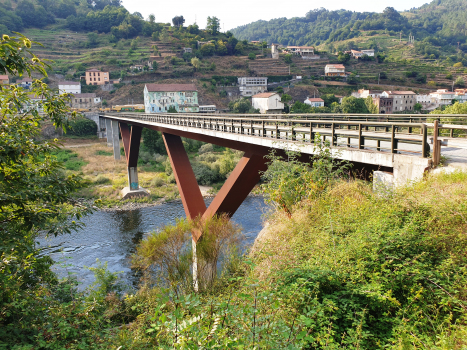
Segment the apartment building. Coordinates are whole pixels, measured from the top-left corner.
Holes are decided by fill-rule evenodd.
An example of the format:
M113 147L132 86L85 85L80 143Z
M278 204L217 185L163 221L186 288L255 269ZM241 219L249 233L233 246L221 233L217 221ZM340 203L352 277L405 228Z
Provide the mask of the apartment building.
M144 105L146 113L163 113L168 111L173 106L178 113L199 112L198 96L197 87L193 84L146 84L144 90Z
M246 97L255 95L260 93L267 92L267 77L239 77L238 80L240 95Z

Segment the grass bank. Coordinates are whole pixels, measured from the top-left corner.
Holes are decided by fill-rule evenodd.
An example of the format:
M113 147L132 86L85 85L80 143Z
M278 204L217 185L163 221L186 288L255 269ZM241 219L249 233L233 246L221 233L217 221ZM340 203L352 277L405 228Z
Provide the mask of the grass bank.
M95 200L99 199L104 207L111 207L120 206L130 203L148 204L171 200L179 198L179 194L169 161L165 155L140 150L138 165L138 177L140 186L149 191L150 196L121 201L121 190L128 185L127 170L123 149L121 143L121 160L114 160L113 151L106 144L95 139L85 138L67 138L63 142L64 147L55 153L58 159L63 162L66 171L73 173L82 173L89 186L78 193L79 197L89 200ZM201 143L193 147L186 142L187 151L199 184L202 188L204 194L215 193L222 185L227 175L231 172L241 156L240 152L227 150L223 148Z

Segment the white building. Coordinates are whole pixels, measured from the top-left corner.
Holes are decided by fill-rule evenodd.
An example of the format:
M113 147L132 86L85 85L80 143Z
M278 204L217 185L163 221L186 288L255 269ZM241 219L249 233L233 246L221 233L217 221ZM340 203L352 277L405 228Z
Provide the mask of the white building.
M323 100L320 98L308 98L303 102L306 104L311 106L312 107L324 107L324 100Z
M345 66L341 64L327 64L325 67L325 76L345 76Z
M417 102L416 98L416 94L412 91L385 91L382 93L382 97L389 98L393 98L393 112L410 111L414 111L414 106Z
M306 58L308 56L314 56L314 47L302 46L287 46L287 51L293 54L301 56L302 58Z
M267 77L239 77L238 82L240 94L243 96L252 96L259 93L266 92L267 90Z
M280 114L284 108L284 103L281 102L281 97L277 93L273 92L262 93L252 96L252 105L254 109L259 109L261 114Z
M358 98L366 98L369 96L371 96L373 98L382 97L383 91L379 90L370 90L360 89L356 92L352 92L351 96Z
M357 59L365 55L370 57L374 57L374 49L369 49L365 50L351 50L351 56Z
M439 106L442 106L451 105L453 100L455 100L457 96L455 92L451 92L446 89L439 89L435 92L429 94L433 97L433 99L437 100Z
M417 103L421 104L423 110L433 110L439 107L438 99L434 97L430 94L419 94L421 95L416 95L416 99Z
M65 93L76 94L81 94L81 85L79 82L67 81L62 81L58 83L59 93L61 94Z

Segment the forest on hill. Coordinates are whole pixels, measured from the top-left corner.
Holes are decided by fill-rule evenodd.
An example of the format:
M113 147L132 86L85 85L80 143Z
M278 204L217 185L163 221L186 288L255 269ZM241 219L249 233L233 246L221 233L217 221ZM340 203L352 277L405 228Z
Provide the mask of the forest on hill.
M404 37L412 35L419 41L438 46L459 44L460 49L467 53L466 35L467 31L467 2L463 0L435 0L418 8L413 8L406 12L399 12L388 6L382 13L368 12L356 12L344 10L329 11L323 8L308 11L304 17L286 18L279 18L268 21L261 20L233 29L232 33L239 39L255 40L265 40L285 45L315 45L328 44L353 38L381 33L391 34L399 37L400 31Z

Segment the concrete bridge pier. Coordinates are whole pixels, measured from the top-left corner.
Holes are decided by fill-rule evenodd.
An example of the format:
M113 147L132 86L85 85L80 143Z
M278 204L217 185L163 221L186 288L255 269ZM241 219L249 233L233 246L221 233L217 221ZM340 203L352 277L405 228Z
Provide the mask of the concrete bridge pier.
M126 123L119 122L119 125L123 143L128 170L128 180L129 186L124 188L122 191L123 199L141 196L145 196L149 195L148 191L139 186L137 167L138 156L141 137L142 127L138 126L130 126ZM120 150L118 146L118 154L120 154ZM117 134L117 141L118 139L118 132ZM116 151L114 146L114 153Z
M112 142L113 151L115 160L120 160L120 147L119 132L119 128L118 121L111 120Z
M106 132L107 144L108 147L112 147L113 146L112 137L112 122L110 119L106 118L105 121Z

